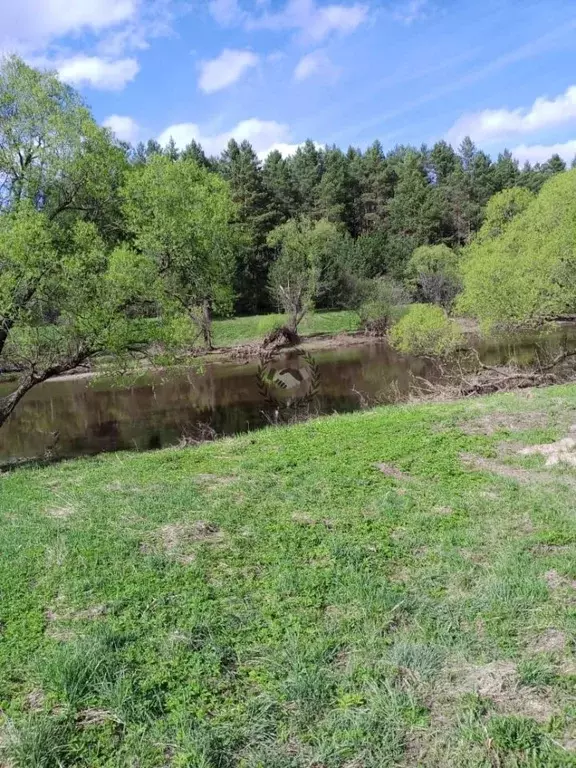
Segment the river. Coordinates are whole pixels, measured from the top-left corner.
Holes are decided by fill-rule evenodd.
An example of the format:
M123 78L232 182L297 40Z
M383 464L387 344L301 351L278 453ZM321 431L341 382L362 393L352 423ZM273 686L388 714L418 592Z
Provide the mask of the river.
M45 383L29 392L0 432L0 462L37 457L63 458L119 450L149 450L177 444L184 437L192 441L208 436L232 434L258 428L292 412L310 410L315 413L355 411L367 404L390 402L408 391L414 376L432 379L439 375L435 366L430 360L400 356L382 340L312 351L306 357L291 349L261 366L258 360L238 363L211 362L204 365L133 374L120 380L84 377L57 379ZM530 336L478 347L482 357L494 363L503 362L513 356L524 363L534 359L538 346L544 343L551 349L558 346L560 335L566 335L571 345L576 345L576 327L569 327L543 341ZM9 391L11 384L3 383L0 387L0 396Z

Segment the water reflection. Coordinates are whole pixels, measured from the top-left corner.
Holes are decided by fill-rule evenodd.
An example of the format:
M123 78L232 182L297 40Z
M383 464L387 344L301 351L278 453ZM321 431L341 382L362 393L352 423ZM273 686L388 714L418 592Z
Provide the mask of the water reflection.
M47 382L29 393L0 433L0 460L43 456L47 451L56 456L65 457L126 449L149 450L177 443L181 436L201 424L209 425L219 434L231 434L260 427L271 419L271 411L259 393L256 375L258 361L242 364L209 363L202 371L194 368L145 374L119 384L104 380L76 379ZM410 359L397 355L384 341L366 344L322 351L314 354L320 373L320 389L316 407L323 413L357 410L365 400L390 401L396 392L407 392L413 375L429 378L438 376L433 362L423 359ZM526 363L535 357L535 339L524 338L482 350L483 355L493 363L503 361L513 354ZM560 338L558 334L546 341L549 346L557 346ZM289 365L292 352L287 352L280 361ZM576 344L576 329L569 329L569 338Z

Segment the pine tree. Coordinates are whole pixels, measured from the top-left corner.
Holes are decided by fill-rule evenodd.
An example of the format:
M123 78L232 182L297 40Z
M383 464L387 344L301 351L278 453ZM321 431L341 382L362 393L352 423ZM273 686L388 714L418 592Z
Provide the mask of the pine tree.
M509 150L505 149L498 157L494 171L494 179L497 192L514 187L518 185L520 178L520 173L518 161L513 156Z
M394 194L394 189L398 179L398 173L389 165L380 142L376 141L373 145L366 150L360 161L360 177L359 181L360 191L360 233L368 233L378 231L385 226L387 215L387 204Z
M164 150L164 155L174 162L178 161L180 154L173 137L170 138Z
M299 148L289 161L289 165L295 182L298 198L300 215L311 218L318 218L318 203L319 187L323 170L323 151L318 149L312 140L307 140L303 146Z
M454 150L446 141L442 140L435 144L429 154L428 165L430 173L435 184L442 184L446 182L450 175L454 173L459 163L457 155Z
M324 164L323 173L318 188L318 194L317 215L331 222L342 225L349 231L353 231L354 212L353 203L353 188L348 159L339 148L333 147L326 150L324 154Z
M270 252L266 244L267 235L277 223L271 198L264 184L261 164L249 141L244 141L239 145L233 138L220 158L219 165L220 174L230 183L232 198L237 207L239 221L247 238L238 265L236 288L238 295L237 309L241 312L255 312L268 308L267 277L270 260Z
M288 162L278 150L273 150L267 157L263 166L263 185L269 196L271 207L274 212L276 224L281 224L292 218L297 217L299 212L296 186Z
M190 159L194 160L199 166L209 169L213 169L213 164L207 157L201 145L193 139L181 153L181 157L183 160Z

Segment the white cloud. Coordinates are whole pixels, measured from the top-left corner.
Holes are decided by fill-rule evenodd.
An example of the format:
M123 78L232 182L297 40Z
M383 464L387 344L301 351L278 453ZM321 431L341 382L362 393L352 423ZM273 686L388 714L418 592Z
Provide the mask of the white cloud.
M218 24L225 26L230 25L238 21L242 18L243 14L239 6L238 0L210 0L208 7L211 14Z
M558 154L569 164L576 155L576 139L567 142L548 145L529 145L523 144L518 146L511 150L513 155L522 163L527 161L533 164L546 162L554 154Z
M490 109L475 113L464 115L458 120L450 130L448 136L455 141L461 140L464 136L469 135L477 141L495 141L504 137L513 135L533 132L576 119L576 86L571 86L562 94L552 99L541 97L536 99L530 109Z
M136 142L139 136L140 128L137 122L132 118L128 116L112 115L104 120L104 126L110 129L115 134L118 139L132 143Z
M0 48L22 51L33 50L48 43L55 38L83 31L99 32L129 20L135 15L137 8L137 0L8 0L2 3L2 22L0 32Z
M219 56L212 60L202 62L200 66L199 88L207 93L212 93L227 87L238 81L249 69L255 67L259 61L259 57L251 51L243 50L224 49Z
M240 142L244 140L250 141L256 153L262 158L274 149L278 149L286 156L294 153L300 144L292 143L290 129L287 125L272 121L264 121L256 118L242 121L229 131L214 135L204 134L199 126L194 123L183 123L170 126L157 138L161 145L166 145L172 137L177 146L182 149L193 140L201 144L208 155L217 155L226 147L229 141L233 138Z
M334 4L320 7L315 0L288 0L283 10L276 13L266 12L259 16L248 18L245 23L248 29L293 30L299 31L305 40L318 42L326 38L332 33L346 34L352 32L366 20L368 15L368 5L357 3L350 5Z
M396 20L408 25L412 24L412 23L426 19L428 15L429 0L407 0L409 1L397 7L393 15Z
M294 77L296 81L301 82L313 76L321 75L333 80L337 78L339 71L332 63L325 51L321 50L317 50L302 57L299 61L294 71Z
M54 63L62 80L74 86L89 86L103 90L121 90L126 84L134 79L139 70L139 64L135 59L131 58L112 60L94 56L86 56L81 54Z

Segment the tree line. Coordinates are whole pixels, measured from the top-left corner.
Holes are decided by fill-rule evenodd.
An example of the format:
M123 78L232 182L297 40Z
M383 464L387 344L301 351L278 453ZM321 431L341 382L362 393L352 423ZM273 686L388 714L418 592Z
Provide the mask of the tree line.
M232 139L219 157L207 157L199 143L193 141L181 152L171 140L164 149L154 140L133 148L125 146L132 166L144 166L155 156L165 156L176 162L191 159L228 182L232 198L237 207L237 221L247 238L239 256L234 286L236 312L252 314L273 309L274 294L269 292L269 272L277 256L277 249L268 237L274 229L290 221L331 222L341 235L340 258L353 266L357 275L369 278L387 274L401 280L412 253L420 246L442 244L456 250L467 244L482 225L487 203L495 193L518 186L537 194L548 179L566 169L566 163L556 154L543 164L520 166L509 150L504 150L495 160L474 145L470 138L465 138L456 150L445 141L439 141L431 147L398 146L386 153L378 140L365 150L350 147L346 152L335 146L322 148L309 139L290 157L283 157L279 151L273 151L262 162L248 141L238 142ZM320 301L322 307L339 307L342 297L335 291L324 291Z

